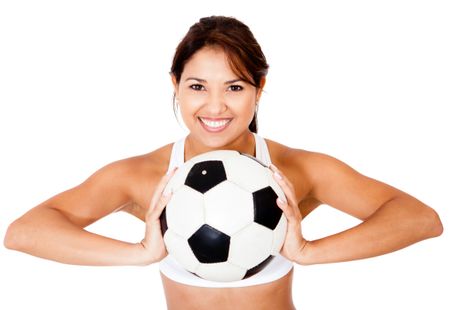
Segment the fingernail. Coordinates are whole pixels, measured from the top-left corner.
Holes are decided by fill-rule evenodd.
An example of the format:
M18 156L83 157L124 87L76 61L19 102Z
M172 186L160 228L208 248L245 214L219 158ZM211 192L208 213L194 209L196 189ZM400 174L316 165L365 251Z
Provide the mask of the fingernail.
M275 177L280 180L282 180L282 176L277 172L274 172Z
M285 204L286 202L283 198L279 197L277 198L281 204Z
M179 167L176 167L171 170L168 170L166 174L167 175L169 175L175 172L178 168Z

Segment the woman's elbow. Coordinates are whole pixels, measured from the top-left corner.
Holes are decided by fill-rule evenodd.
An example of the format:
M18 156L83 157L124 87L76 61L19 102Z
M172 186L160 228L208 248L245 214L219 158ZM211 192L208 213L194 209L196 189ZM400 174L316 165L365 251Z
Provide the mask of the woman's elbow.
M437 212L431 208L428 208L427 212L422 216L423 220L423 226L424 230L426 233L426 237L430 238L435 237L442 235L443 231L443 226L439 216Z
M19 218L18 220L17 220L10 224L6 232L3 243L5 248L13 250L20 250L25 247L24 242L26 239L24 236L22 225Z

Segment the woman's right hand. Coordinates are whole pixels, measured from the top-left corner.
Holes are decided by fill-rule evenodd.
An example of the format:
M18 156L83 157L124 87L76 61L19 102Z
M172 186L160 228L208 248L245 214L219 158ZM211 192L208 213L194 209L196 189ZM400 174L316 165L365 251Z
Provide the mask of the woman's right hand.
M170 200L172 193L165 190L167 184L178 168L174 168L170 173L163 176L156 187L145 218L146 224L145 236L141 243L141 244L144 249L145 261L149 264L161 261L167 255L167 251L164 242L161 230L160 217L164 209Z

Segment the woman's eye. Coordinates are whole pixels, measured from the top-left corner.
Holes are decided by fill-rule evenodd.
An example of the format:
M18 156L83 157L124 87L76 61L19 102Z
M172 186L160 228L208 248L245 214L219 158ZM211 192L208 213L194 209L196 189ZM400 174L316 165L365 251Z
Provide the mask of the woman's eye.
M194 90L199 91L203 90L203 85L199 84L194 84L189 87Z
M205 87L203 85L199 84L194 84L189 86L190 88L196 91L200 91L205 90ZM239 85L232 85L228 87L230 88L229 89L234 92L243 90L243 87Z
M243 87L239 85L231 85L230 87L231 91L239 91L243 90Z

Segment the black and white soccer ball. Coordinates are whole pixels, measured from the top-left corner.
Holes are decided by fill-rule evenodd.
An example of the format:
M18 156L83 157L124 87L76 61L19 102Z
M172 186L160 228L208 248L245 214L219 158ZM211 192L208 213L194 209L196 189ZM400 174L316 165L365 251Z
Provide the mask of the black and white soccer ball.
M276 202L277 197L285 198L283 191L273 178L271 170L252 156L229 150L221 150L201 154L184 163L176 172L165 188L172 190L173 194L160 218L163 237L168 253L185 269L202 278L214 281L235 281L250 277L264 268L279 252L284 242L287 226L287 220Z

